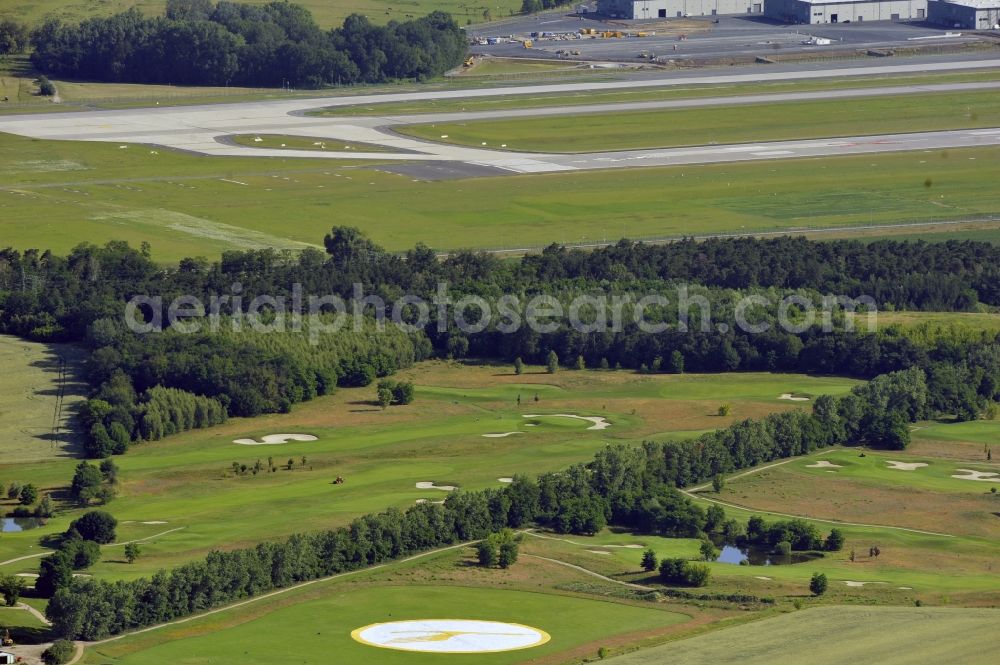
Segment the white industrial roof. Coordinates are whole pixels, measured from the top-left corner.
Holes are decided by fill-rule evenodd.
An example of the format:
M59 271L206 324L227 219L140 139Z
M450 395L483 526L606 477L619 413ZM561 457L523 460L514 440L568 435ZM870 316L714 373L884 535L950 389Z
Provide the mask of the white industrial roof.
M941 0L941 1L964 6L980 8L995 8L1000 7L1000 0ZM864 3L888 2L897 1L906 1L904 0L800 0L798 1L813 5L843 4Z
M951 4L956 4L964 6L985 9L989 8L990 9L1000 7L1000 0L943 0Z

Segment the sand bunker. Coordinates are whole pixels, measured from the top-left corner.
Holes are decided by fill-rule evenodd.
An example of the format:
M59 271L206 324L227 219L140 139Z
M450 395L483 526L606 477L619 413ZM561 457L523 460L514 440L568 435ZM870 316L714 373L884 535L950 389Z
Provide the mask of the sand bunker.
M912 587L904 586L902 586L897 588L900 590L912 590Z
M764 576L755 576L755 578L760 580L767 581L773 581L772 578Z
M511 477L501 477L497 479L497 481L503 483L513 483L513 478Z
M148 525L159 525L168 524L168 522L164 521L160 521L156 520L158 521L145 521L141 522L141 524Z
M1000 482L1000 473L994 472L986 472L967 469L955 469L958 473L951 476L953 478L965 480L993 482Z
M286 433L266 435L259 440L242 438L234 440L234 443L242 445L278 445L293 441L305 442L319 440L315 436L307 434Z
M927 463L915 462L900 462L887 460L886 462L891 469L907 471L912 471L929 465Z
M796 396L791 393L784 393L777 398L781 400L798 401L809 401L809 397Z
M614 544L616 545L606 545L602 547L612 548L635 549L641 549L645 546L641 544L628 544L620 545Z
M415 486L418 489L432 489L446 491L455 491L457 487L449 485L436 485L431 481L423 481L421 482L417 482Z
M415 504L427 504L427 503L440 505L444 504L444 500L433 501L423 498L415 500Z
M486 438L504 438L513 435L519 434L523 434L523 432L515 431L510 432L500 433L489 433L481 435Z
M863 587L869 584L886 584L886 582L872 582L868 581L864 582L858 581L844 581L844 584L849 587Z
M599 550L586 550L590 553L601 555L607 555L609 556L613 553L607 551Z
M825 469L838 468L842 468L842 465L835 464L827 460L819 460L813 464L807 465L807 468L818 468Z
M611 426L611 423L606 420L606 418L598 416L581 416L574 414L533 414L529 415L525 414L524 418L554 417L569 418L587 421L593 423L587 430L603 430Z

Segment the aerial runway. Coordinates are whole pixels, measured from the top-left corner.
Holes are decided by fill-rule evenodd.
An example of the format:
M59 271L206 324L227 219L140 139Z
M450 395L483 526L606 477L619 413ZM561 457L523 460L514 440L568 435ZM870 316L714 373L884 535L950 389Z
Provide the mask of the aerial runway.
M389 116L310 117L307 112L341 106L370 106L384 103L620 90L687 85L709 85L968 70L998 67L1000 60L967 61L773 72L729 75L676 76L608 82L555 84L481 89L312 98L243 103L0 117L0 131L35 138L155 145L208 155L411 162L465 164L476 176L494 173L534 173L621 168L702 164L1000 145L1000 128L994 128L692 147L565 154L516 152L485 147L466 147L407 138L392 131L404 125L713 106L816 100L831 100L919 93L1000 89L998 82L873 87L847 90L769 94L506 110ZM229 139L234 135L274 134L378 145L384 152L261 149L237 145Z

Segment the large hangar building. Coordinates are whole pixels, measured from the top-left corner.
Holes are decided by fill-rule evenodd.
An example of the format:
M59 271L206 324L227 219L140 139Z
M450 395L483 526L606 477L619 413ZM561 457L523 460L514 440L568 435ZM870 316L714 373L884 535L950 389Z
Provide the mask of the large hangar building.
M598 9L602 14L617 18L639 20L663 18L694 17L741 14L760 15L764 13L764 0L599 0Z
M766 0L764 12L767 17L788 23L809 24L823 24L874 21L899 21L922 20L927 18L928 0Z
M1000 0L963 0L957 1L931 0L928 4L928 19L932 22L950 28L955 27L965 29L979 29L983 30L994 29L1000 24Z
M633 20L650 20L670 18L744 15L761 15L784 23L811 24L859 23L875 21L925 21L951 28L976 29L992 29L1000 23L1000 0L597 0L596 6L585 5L587 12L596 11L609 17Z

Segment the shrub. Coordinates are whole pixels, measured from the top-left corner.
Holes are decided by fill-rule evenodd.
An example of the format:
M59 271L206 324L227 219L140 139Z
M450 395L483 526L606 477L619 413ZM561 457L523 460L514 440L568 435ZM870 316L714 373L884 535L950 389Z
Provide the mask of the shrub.
M73 642L64 639L57 640L41 654L42 660L47 665L61 665L70 661L75 654L76 648Z
M824 549L828 551L840 551L843 547L845 540L844 536L841 530L834 528L827 537L824 544Z
M664 559L659 567L661 579L668 584L699 587L707 584L711 574L708 566L701 564L695 564L683 559Z
M828 582L825 574L819 573L814 573L810 581L810 590L816 597L823 595L827 589Z
M31 506L38 500L38 492L34 485L29 484L22 487L19 494L19 501L22 506Z
M52 97L56 95L56 89L53 83L46 77L43 76L38 79L39 91L39 95L48 97Z
M477 551L477 556L479 564L484 567L492 567L496 565L498 557L497 549L494 544L485 538L476 545Z
M501 543L499 548L498 563L500 567L505 569L516 563L518 556L518 544L513 541Z

